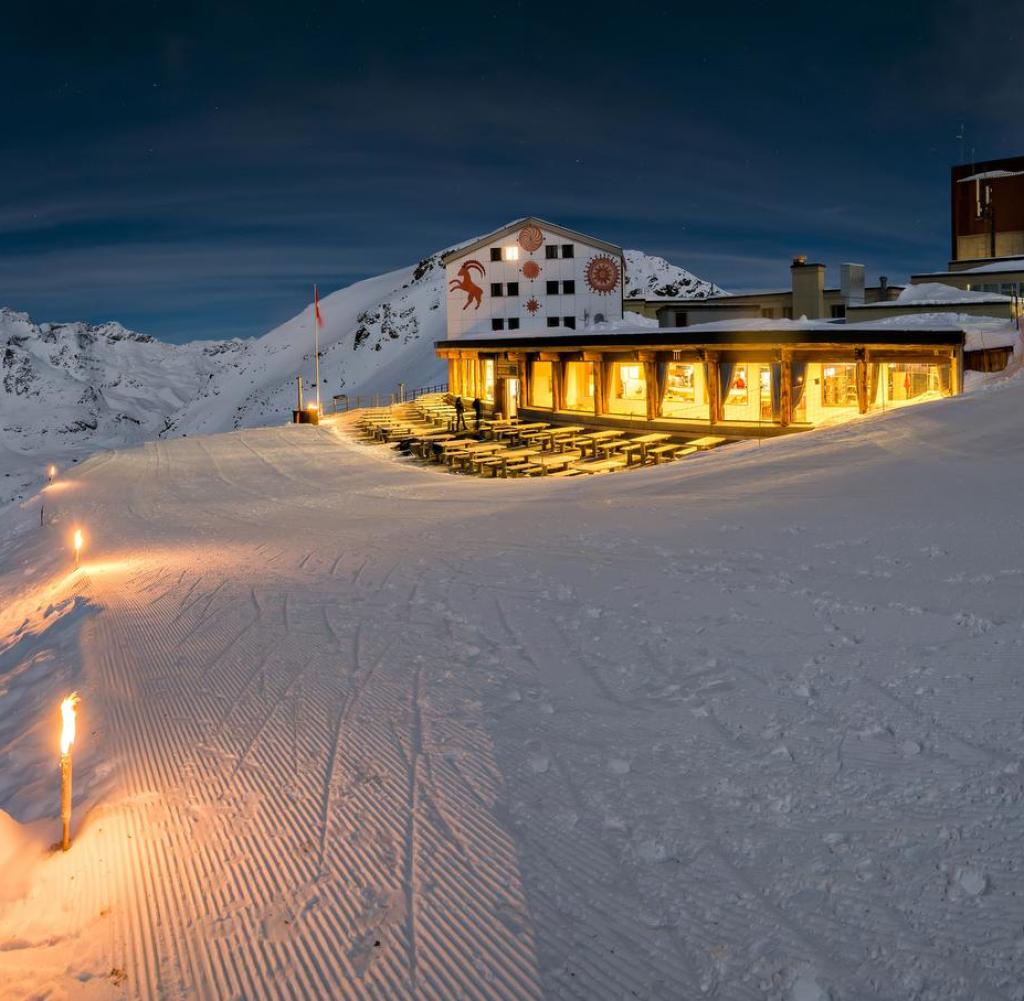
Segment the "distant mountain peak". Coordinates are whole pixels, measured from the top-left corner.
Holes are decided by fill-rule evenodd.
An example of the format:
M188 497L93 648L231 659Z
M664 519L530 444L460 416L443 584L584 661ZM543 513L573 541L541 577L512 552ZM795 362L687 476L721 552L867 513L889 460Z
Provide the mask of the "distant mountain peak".
M629 299L702 299L714 295L725 294L723 290L712 282L699 278L687 270L670 263L663 258L647 255L637 250L625 250L626 281L624 287L624 298Z

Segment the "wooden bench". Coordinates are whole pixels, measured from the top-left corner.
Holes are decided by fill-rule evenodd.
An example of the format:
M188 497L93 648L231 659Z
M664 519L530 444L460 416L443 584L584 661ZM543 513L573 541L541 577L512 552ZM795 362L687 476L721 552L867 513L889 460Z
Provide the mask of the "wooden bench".
M612 459L583 462L574 462L569 467L588 474L594 474L612 472L617 470L626 468L627 464L624 459Z

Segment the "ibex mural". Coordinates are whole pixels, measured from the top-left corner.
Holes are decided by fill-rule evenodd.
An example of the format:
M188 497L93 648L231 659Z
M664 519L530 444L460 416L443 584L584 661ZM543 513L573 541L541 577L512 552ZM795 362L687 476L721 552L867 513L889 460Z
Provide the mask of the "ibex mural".
M479 309L482 299L483 289L473 281L472 274L475 269L482 278L485 273L485 268L479 261L472 259L463 263L457 273L458 277L449 281L449 291L461 290L467 293L467 299L463 306L463 310L467 309L471 303L475 304L474 308Z

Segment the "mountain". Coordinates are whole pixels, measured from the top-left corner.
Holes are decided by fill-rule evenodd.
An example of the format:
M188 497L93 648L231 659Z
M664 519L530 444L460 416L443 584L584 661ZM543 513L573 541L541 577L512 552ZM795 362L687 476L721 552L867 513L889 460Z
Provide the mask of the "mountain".
M728 294L716 284L699 278L685 269L672 264L662 258L647 255L637 250L624 250L626 278L624 295L626 299L640 298L651 299L657 298L674 299L701 299L716 295Z
M35 323L25 314L0 308L0 505L19 496L41 473L46 464L72 462L98 450L135 444L158 437L203 434L281 422L295 405L297 373L311 377L313 364L313 319L311 305L289 321L252 340L197 341L175 346L126 329L118 323ZM394 393L401 381L410 389L446 382L446 363L434 357L433 343L445 335L445 275L441 259L447 250L426 257L417 264L354 284L321 299L320 366L322 404L329 409L333 394L361 395ZM638 294L703 297L721 290L664 260L626 250L626 297Z

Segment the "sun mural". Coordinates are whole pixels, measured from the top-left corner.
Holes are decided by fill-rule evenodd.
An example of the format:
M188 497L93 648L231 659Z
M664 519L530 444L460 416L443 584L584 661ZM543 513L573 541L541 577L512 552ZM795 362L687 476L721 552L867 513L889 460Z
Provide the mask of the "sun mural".
M540 307L540 302L534 297L532 297L525 302L525 307L531 316L536 314Z
M586 281L591 290L599 294L609 294L617 287L620 279L620 271L619 266L613 258L605 256L593 257L588 263L585 272Z
M528 259L524 264L521 270L524 277L532 281L538 277L541 272L540 266L534 261Z
M518 234L518 243L527 252L532 253L538 249L543 243L544 238L542 232L538 226L530 224L524 227Z

